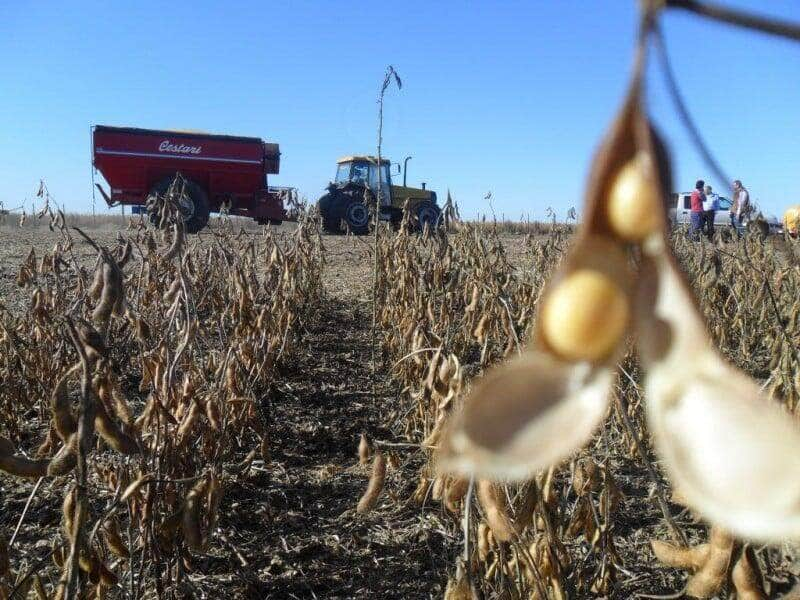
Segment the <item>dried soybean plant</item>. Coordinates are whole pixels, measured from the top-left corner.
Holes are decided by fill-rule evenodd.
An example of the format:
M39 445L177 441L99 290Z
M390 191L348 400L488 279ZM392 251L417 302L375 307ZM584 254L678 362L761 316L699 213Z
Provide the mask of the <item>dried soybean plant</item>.
M660 562L671 567L690 570L692 574L686 583L685 592L688 596L696 598L710 598L716 596L726 588L736 590L737 598L752 600L761 600L767 598L764 588L763 577L752 547L747 544L741 545L729 534L717 528L711 528L708 542L689 547L678 546L658 540L651 540L652 551Z
M376 376L376 334L377 312L379 257L378 249L379 245L381 214L383 201L382 166L383 120L385 94L393 80L398 89L402 89L402 81L392 65L388 65L379 93L378 104L377 154L378 187L376 194L374 209L374 240L373 251L374 255L373 274L373 295L372 300L373 304L371 334L371 343L372 357L371 362L373 382L373 395L375 394L374 383Z
M699 254L685 236L676 235L674 247L681 264L689 276L715 342L726 357L753 377L765 381L765 388L770 396L783 403L791 412L796 412L800 398L800 380L796 376L800 356L795 341L800 330L800 281L798 277L796 251L798 243L790 238L774 243L762 243L756 239L745 237L733 243L705 247Z
M406 404L398 412L399 427L428 453L438 444L444 423L461 395L464 382L479 368L520 352L521 340L535 309L542 282L560 260L564 243L563 232L553 230L545 240L527 240L526 269L514 269L505 256L503 242L491 231L465 223L444 245L440 239L397 236L392 249L386 249L387 277L395 283L385 285L386 297L382 302L385 351L395 360L394 373L408 390ZM554 470L532 480L516 485L493 485L488 481L477 481L476 492L482 515L469 523L474 540L471 568L460 573L474 577L487 592L514 589L520 594L566 593L568 586L580 591L609 589L620 561L615 550L613 517L621 498L609 468L586 459L577 466L592 473L583 483L564 489L569 473ZM424 507L439 505L455 521L463 512L469 489L469 479L436 475L434 464L422 464L410 499ZM583 540L592 545L590 556L577 560Z
M224 488L255 460L269 461L269 415L263 400L273 386L277 367L291 356L298 327L316 305L321 288L321 251L316 222L303 218L291 236L266 229L257 235L216 232L205 243L186 237L176 200L181 194L178 180L161 199L160 233L141 225L108 249L77 230L77 237L55 216L60 241L39 259L32 250L20 268L17 283L31 293L26 313L0 307L0 369L4 383L0 392L0 470L17 477L44 478L47 491L63 493L63 530L40 529L37 534L52 544L52 560L61 573L52 584L24 572L14 547L7 552L12 576L0 580L0 595L35 584L56 597L100 596L124 586L131 597L139 597L147 590L180 589L192 567L192 554L205 552L212 543ZM97 252L94 273L87 275L78 256L83 240Z
M566 232L553 229L545 240L526 239L528 269L516 270L506 256L504 245L495 231L460 222L452 236L410 235L404 226L399 235L381 245L381 323L384 334L382 350L394 362L393 373L407 391L394 419L410 441L418 443L429 458L441 435L442 427L461 394L464 380L479 368L520 352L521 338L530 321L543 280L560 259ZM563 481L563 473L551 472L535 481L513 486L495 486L484 480L476 485L483 517L469 524L477 541L473 567L459 571L464 577L481 571L482 588L500 590L516 585L519 592L561 590L569 558L559 536L576 518L555 480ZM438 505L455 521L463 510L470 489L467 478L437 476L430 461L420 467L415 488L408 491L411 500L420 505ZM586 590L609 578L614 566L603 570L601 563L612 559L611 527L606 527L602 536L588 536L597 547L597 576L593 570L594 559L580 577ZM602 499L606 483L612 490L610 474L590 492L593 507ZM461 590L458 577L447 589ZM576 524L574 538L585 534Z
M473 582L489 591L547 597L611 593L622 562L615 545L615 514L623 500L609 463L594 452L571 460L568 471L557 465L585 443L608 416L611 390L618 399L595 447L615 448L644 460L654 489L660 490L659 475L650 464L648 430L671 478L690 506L714 525L711 540L734 539L722 584L689 585L688 593L716 593L730 582L743 596L757 598L759 565L752 550L738 539L775 541L796 529L793 459L798 431L746 376L729 365L720 354L758 380L769 395L794 412L798 396L796 333L799 319L796 242L785 248L750 236L737 241L723 232L713 245L691 243L679 231L668 237L662 210L670 187L669 159L642 107L645 44L658 11L646 6L633 80L620 114L597 156L587 192L584 223L566 254L568 228L550 227L526 238L528 254L522 271L508 264L498 228L459 223L447 239L401 234L380 244L379 310L383 336L382 349L404 390L403 403L390 417L429 458L420 469L410 499L424 506L439 504L454 520L469 512L470 478L474 478L481 513L465 523L469 552L448 586L448 597L470 597ZM462 386L480 369L504 358L512 359L476 381L461 409ZM687 542L671 516L662 491L655 492L680 552ZM590 543L589 556L582 555L572 538ZM698 574L720 568L697 564ZM530 324L530 341L521 351Z
M561 260L567 244L566 232L550 231L547 238L523 238L526 251L521 269L505 258L504 241L490 230L462 222L448 239L411 235L406 231L381 243L381 310L382 349L404 390L402 404L392 416L399 428L429 456L438 443L448 414L457 406L464 385L478 369L518 353L526 328L536 313L543 284ZM601 454L608 451L650 461L645 426L641 418L641 367L630 352L620 360L620 374L612 380L617 400L597 450L522 483L501 485L489 494L479 482L481 516L470 521L471 565L459 573L487 592L516 589L523 594L541 588L542 593L599 594L618 588L618 572L623 563L616 541L616 523L625 501L612 466ZM727 356L762 380L781 370L780 364L794 360L780 329L795 333L798 277L790 267L781 267L782 251L751 238L714 247L691 245L680 231L670 241L692 282L712 331L729 332L722 347ZM422 508L440 506L456 528L467 496L468 479L437 474L434 463L423 463L406 494ZM751 256L756 272L769 273L770 285L786 318L779 321L759 298L769 297L761 282L744 274L746 256ZM359 447L363 463L369 460L369 445L364 438ZM678 546L687 542L680 530L673 530ZM586 543L590 543L590 555L582 554ZM719 263L703 258L719 255ZM658 485L658 476L653 474L651 485ZM670 508L661 506L666 517Z
M645 5L632 83L623 106L595 159L587 190L584 222L564 260L542 293L529 347L522 356L487 372L473 388L460 411L454 413L440 439L437 456L440 476L471 477L500 481L524 481L562 461L588 440L606 415L616 366L625 351L628 334L633 336L643 368L648 427L668 474L690 508L717 527L743 539L774 542L800 535L796 463L792 458L800 448L800 432L783 411L762 395L757 384L722 358L712 342L694 296L678 266L666 234L665 201L671 189L668 156L644 110L642 100L646 44L658 11L654 5Z

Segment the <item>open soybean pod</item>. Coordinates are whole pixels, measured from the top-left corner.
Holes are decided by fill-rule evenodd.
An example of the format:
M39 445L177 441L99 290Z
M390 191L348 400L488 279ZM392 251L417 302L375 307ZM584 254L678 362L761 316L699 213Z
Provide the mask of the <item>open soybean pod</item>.
M645 373L645 407L650 431L669 477L690 507L712 524L732 533L735 537L768 543L800 538L800 461L800 429L782 408L768 400L755 381L728 363L715 347L697 301L669 245L665 207L654 211L659 220L644 225L638 236L641 254L634 307L638 350ZM671 176L667 154L637 104L630 121L635 126L636 158L645 166L641 199L643 205L658 196L666 202L671 193ZM612 223L614 210L606 209Z
M438 464L443 471L491 480L524 480L562 460L586 443L607 413L616 362L623 353L633 314L635 275L627 250L639 237L631 237L608 210L609 198L625 196L618 189L620 172L632 172L641 187L648 186L646 196L656 202L659 196L650 126L641 109L641 81L645 49L640 45L632 82L622 108L594 159L585 197L583 221L570 250L542 294L529 348L521 356L490 370L475 383L460 412L455 413L440 442ZM663 217L651 221L651 228L663 227ZM629 187L629 174L621 182ZM658 203L652 212L663 210Z
M565 261L544 292L531 347L522 357L492 370L476 384L461 413L454 418L440 443L439 464L446 471L492 479L523 479L563 459L587 441L606 412L610 383L631 313L635 319L638 349L645 369L646 415L657 449L670 476L690 507L710 522L740 538L768 542L800 537L800 432L783 409L769 402L756 383L725 361L714 346L696 300L670 248L667 233L665 203L671 192L669 158L642 108L641 79L645 50L641 40L634 77L626 100L594 162L585 200L584 223ZM633 275L619 254L629 247L639 249L639 269ZM629 276L636 291L632 300L627 284Z
M713 344L695 300L672 255L655 244L644 244L639 297L636 301L640 356L646 371L645 388L648 425L667 472L688 506L709 521L741 538L765 542L800 538L800 430L784 410L770 401L753 380L725 361Z

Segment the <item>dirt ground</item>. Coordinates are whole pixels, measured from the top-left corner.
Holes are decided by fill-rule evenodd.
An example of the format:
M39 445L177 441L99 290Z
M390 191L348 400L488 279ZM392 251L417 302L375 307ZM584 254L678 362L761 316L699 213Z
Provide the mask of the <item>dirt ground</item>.
M370 369L371 273L367 239L324 237L327 254L325 278L326 298L299 341L297 363L285 365L273 397L265 399L274 424L272 461L268 468L254 467L227 490L217 532L206 556L195 560L177 597L220 598L440 598L461 546L458 521L434 503L422 508L408 503L422 456L398 448L399 466L390 470L379 506L367 516L356 515L354 508L369 479L367 469L358 465L357 446L362 431L373 439L403 443L402 433L387 429L387 414L397 409L401 391L382 371L374 378ZM644 594L671 594L684 585L682 573L658 565L649 549L650 538L669 539L643 466L635 459L615 455L607 457L624 497L615 519L617 547L623 563L612 598L632 598ZM32 246L39 252L53 246L57 236L43 227L36 230L0 226L0 301L13 311L22 310L27 300L14 282L19 264ZM42 528L58 528L62 483L46 480L34 497L12 553L12 561L34 565L50 546L40 543ZM32 482L21 483L0 474L0 531L12 533L34 486ZM674 504L673 515L692 540L705 536L705 529ZM506 241L510 260L521 261L523 238L509 236ZM95 252L84 245L75 248L80 261L91 265ZM112 241L118 233L110 230L90 232L100 243ZM789 586L785 575L773 579L773 590ZM576 540L578 554L591 552L588 543Z

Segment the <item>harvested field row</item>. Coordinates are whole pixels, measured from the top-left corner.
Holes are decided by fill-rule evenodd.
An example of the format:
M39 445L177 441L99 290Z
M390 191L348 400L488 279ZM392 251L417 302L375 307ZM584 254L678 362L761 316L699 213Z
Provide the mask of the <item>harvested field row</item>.
M157 418L162 444L170 444L170 458L160 457L155 434L135 427L156 387L153 380L144 387L139 352L166 346L170 357L178 354L180 321L142 341L137 340L134 313L152 324L166 321L169 308L163 294L148 293L146 282L177 277L179 265L162 260L170 240L133 255L122 267L129 311L109 321L105 356L93 368L116 384L132 410L131 436L138 436L139 452L124 458L101 441L88 448L87 531L99 526L90 546L117 580L92 585L111 598L158 595L275 598L441 597L460 561L465 485L438 476L433 461L437 422L461 399L480 370L517 352L536 313L541 286L563 256L570 234L558 229L539 237L498 235L492 229L463 226L446 237L400 234L384 237L380 247L379 310L380 367L375 378L370 371L370 247L353 237L318 237L311 221L294 234L248 235L222 229L184 246L187 289L201 324L228 305L229 319L199 329L174 377L173 392L160 392L183 408L185 372L197 373L199 403L206 405L218 388L224 397L221 438L204 412L190 428L189 454L162 434L178 431L185 416ZM538 582L524 561L540 564L548 594L626 598L641 594L665 594L682 589L685 571L660 564L649 543L674 539L657 499L660 487L675 525L692 545L706 540L707 528L675 500L649 444L641 407L638 364L631 355L620 364L638 385L621 375L607 422L587 449L563 466L521 485L486 488L473 494L470 534L472 579L486 597L534 594ZM43 252L84 268L84 305L70 314L93 326L89 282L97 251L56 233L35 238L35 261L25 246L14 250L19 267L4 273L6 348L2 432L18 453L33 456L49 429L52 382L77 359L64 321L46 315L67 312L81 298L75 266L49 271ZM673 242L702 302L723 351L782 397L792 398L794 358L783 331L794 338L797 279L792 246L742 242L699 247L678 236ZM50 558L54 548L68 547L62 505L75 474L26 481L2 475L0 529L8 541L24 513L4 581L12 590L22 575L52 596L62 577ZM274 311L299 315L291 330L275 329L285 354L273 366L268 380L214 378L213 371L195 367L244 335L266 301L274 302L294 284L304 290ZM206 471L212 473L223 493L213 524L202 508L200 544L192 548L179 523L170 546L158 536L158 523L177 513ZM778 596L796 582L792 548L754 548L753 561L764 574L770 596ZM320 241L326 257L324 273L312 265L282 273L280 286L268 287L268 278L279 269L253 269L242 257L255 256L258 263L311 260ZM387 475L371 511L360 515L355 508L367 487L376 450L384 457ZM141 474L164 481L149 485L120 503L120 473L126 484ZM780 323L764 302L764 278L746 277L752 267L763 273L786 320ZM119 529L131 558L113 555L105 531ZM491 516L505 513L515 534L506 543ZM124 257L126 239L102 238L112 257ZM147 248L151 234L137 230L128 235L133 248ZM233 409L248 393L257 412L251 414ZM68 391L72 410L79 406L78 376ZM369 443L368 458L360 465L358 449L362 432ZM43 294L48 310L23 319ZM45 347L57 347L55 362L40 359ZM208 277L215 284L200 286L200 256ZM91 384L101 402L105 396L99 379ZM65 245L60 253L45 251L56 241ZM27 270L25 286L9 285ZM222 265L245 263L225 275ZM59 287L70 291L61 298L51 292ZM21 401L22 389L36 390Z

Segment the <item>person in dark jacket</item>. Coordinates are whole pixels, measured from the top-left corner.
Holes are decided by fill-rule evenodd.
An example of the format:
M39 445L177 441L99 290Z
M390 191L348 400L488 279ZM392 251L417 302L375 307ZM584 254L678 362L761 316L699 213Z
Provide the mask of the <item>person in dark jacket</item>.
M704 187L704 180L697 180L694 190L691 195L691 211L690 215L691 221L691 239L696 241L699 240L702 232L704 220L703 217L703 205L706 199L703 191Z

